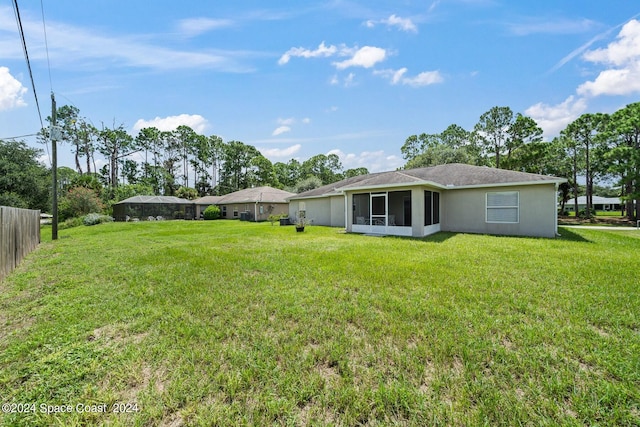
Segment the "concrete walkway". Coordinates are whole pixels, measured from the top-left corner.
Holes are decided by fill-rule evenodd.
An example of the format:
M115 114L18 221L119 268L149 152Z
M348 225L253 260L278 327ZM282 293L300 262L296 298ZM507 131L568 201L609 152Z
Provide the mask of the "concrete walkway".
M557 227L570 228L584 229L601 230L614 230L612 231L619 230L629 231L640 230L636 227L624 226L601 226L581 225L560 225Z

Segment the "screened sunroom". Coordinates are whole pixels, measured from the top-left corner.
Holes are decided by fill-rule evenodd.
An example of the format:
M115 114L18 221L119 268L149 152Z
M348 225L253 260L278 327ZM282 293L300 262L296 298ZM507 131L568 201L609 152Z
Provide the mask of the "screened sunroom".
M171 219L194 219L194 202L189 200L171 196L135 196L117 203L113 205L113 217L118 221L162 219L166 220Z
M415 235L412 229L416 228L420 234L425 235L439 231L440 203L440 192L428 190L423 191L413 190L399 190L397 191L359 192L351 194L352 206L351 231L359 233L382 234L405 236ZM416 212L416 206L420 207ZM425 228L420 230L420 226Z

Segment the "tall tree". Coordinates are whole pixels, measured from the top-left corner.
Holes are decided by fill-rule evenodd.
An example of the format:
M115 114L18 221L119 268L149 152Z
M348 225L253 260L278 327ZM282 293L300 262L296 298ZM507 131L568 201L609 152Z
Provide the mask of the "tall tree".
M509 130L512 124L513 116L512 110L508 107L501 107L495 106L480 116L479 122L475 125L474 130L481 143L485 146L488 151L493 153L495 168L501 168L501 156L506 144L509 139Z
M608 119L608 115L600 113L592 114L588 113L581 116L566 127L565 132L566 136L573 140L579 146L583 149L584 157L584 168L586 183L586 216L590 217L593 212L593 184L596 169L592 168L591 151L598 139L598 134L604 131Z
M612 114L611 119L607 127L607 138L610 143L610 151L605 155L608 165L609 171L619 178L623 191L622 195L625 203L625 211L628 218L632 220L640 218L640 103L632 103Z
M119 166L119 160L139 151L132 136L127 133L122 125L110 129L105 127L101 130L98 145L98 151L108 160L109 172L109 185L112 189L118 186Z
M176 141L179 147L179 157L182 162L182 171L183 185L188 188L189 180L189 173L190 159L197 150L198 135L196 133L191 127L184 125L179 125L173 133Z
M307 178L311 176L316 176L322 181L323 185L329 184L340 180L343 178L342 173L342 165L338 156L332 153L328 155L318 154L303 162L301 167L302 171L302 178Z
M76 170L82 175L83 171L80 162L80 154L82 150L82 143L78 134L78 127L79 111L78 107L65 105L58 108L56 114L57 115L56 119L57 126L61 127L62 135L62 140L72 144ZM46 118L50 121L50 117Z
M533 119L518 113L514 121L509 126L507 131L508 137L505 144L506 152L506 158L503 159L503 166L505 169L518 170L524 170L528 167L530 159L526 159L538 149L544 149L545 146L541 146L537 145L531 146L531 144L541 143L543 131ZM521 153L524 149L528 153Z
M254 147L243 143L239 141L230 141L224 145L223 160L223 164L220 175L219 194L227 194L242 189L248 188L249 184L249 172L252 167L252 160L256 157L261 156L260 152Z

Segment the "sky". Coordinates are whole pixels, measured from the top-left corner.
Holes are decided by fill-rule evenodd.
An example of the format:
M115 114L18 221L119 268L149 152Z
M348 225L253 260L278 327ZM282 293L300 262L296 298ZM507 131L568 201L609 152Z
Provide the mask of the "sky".
M256 146L271 162L303 161L317 154L338 154L344 169L366 167L371 172L394 170L405 163L400 150L408 135L441 132L453 123L471 131L481 115L494 106L507 106L536 120L548 141L584 112L611 113L640 99L640 3L626 0L520 0L391 0L266 1L262 0L211 1L69 0L22 1L18 3L42 120L50 115L52 91L59 106L73 105L97 127L123 125L134 137L140 128L151 126L168 131L184 123L203 135L214 135ZM0 1L0 139L35 134L41 126L31 81L21 45L12 1ZM73 166L69 145L59 148L59 165ZM32 136L24 139L29 145L42 148ZM50 165L45 150L42 160Z

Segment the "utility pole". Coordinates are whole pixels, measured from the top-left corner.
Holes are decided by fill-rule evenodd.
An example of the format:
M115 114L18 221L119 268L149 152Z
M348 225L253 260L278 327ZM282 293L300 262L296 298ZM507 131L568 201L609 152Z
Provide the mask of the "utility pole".
M57 116L56 103L53 91L51 94L52 108L52 115L50 135L52 146L52 177L53 187L52 196L53 200L52 205L52 240L58 240L58 197L57 162L57 144L56 142L59 137L59 133L56 124Z

